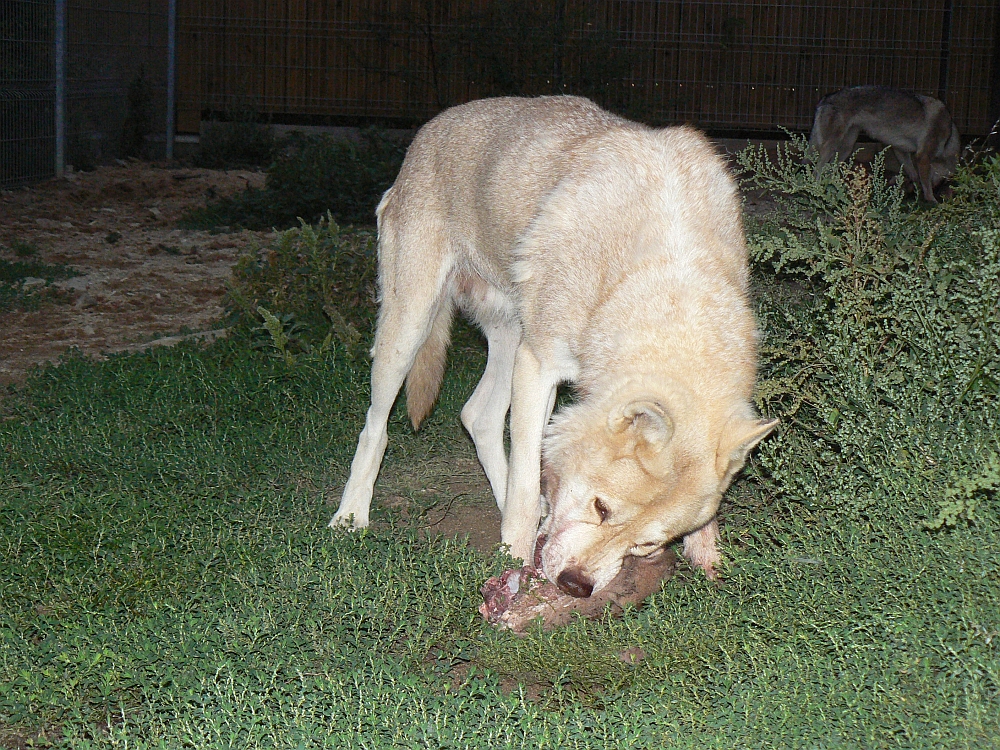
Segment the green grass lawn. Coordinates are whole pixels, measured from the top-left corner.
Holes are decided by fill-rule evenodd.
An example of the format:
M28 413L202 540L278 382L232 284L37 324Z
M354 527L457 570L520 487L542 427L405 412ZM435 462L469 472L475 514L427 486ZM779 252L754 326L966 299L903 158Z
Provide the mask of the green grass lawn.
M428 536L419 516L376 501L373 528L356 534L327 529L367 406L368 364L358 345L314 346L303 338L292 358L276 356L267 336L236 325L232 336L205 349L189 343L96 362L74 357L39 372L0 401L0 747L231 748L1000 748L1000 431L997 291L1000 281L999 163L983 181L960 182L953 202L939 209L900 212L897 193L869 192L863 177L818 184L805 166L787 194L818 202L824 213L808 216L801 203L780 225L750 225L763 336L760 407L783 420L781 433L765 442L723 503L724 583L715 586L685 568L639 611L520 638L493 630L478 617L479 586L511 561L452 539ZM392 419L385 474L418 505L429 466L468 465L472 451L457 417L484 365L484 349L469 332L459 332L438 408L418 435L411 434L401 407ZM284 316L283 299L247 285L240 292L248 310L263 300ZM278 252L265 265L244 264L248 279L266 278L280 267ZM322 269L319 247L338 253L340 235L330 232L308 252ZM302 257L298 235L285 235L289 259ZM330 284L301 295L346 293ZM489 502L484 492L462 502Z
M995 746L1000 740L1000 520L992 510L978 525L937 534L825 522L799 509L742 502L743 512L726 530L727 582L718 588L693 575L676 576L641 612L518 639L484 626L476 612L481 582L506 564L450 539L425 540L413 527L381 514L382 530L352 534L330 531L323 489L342 479L363 414L366 367L335 356L291 369L235 339L204 349L184 346L93 363L77 359L38 374L23 391L5 398L0 433L0 742L81 747L770 747ZM387 462L464 442L456 414L483 361L473 350L458 356L428 434L411 435L397 414ZM646 656L634 667L620 661L619 652L635 646Z

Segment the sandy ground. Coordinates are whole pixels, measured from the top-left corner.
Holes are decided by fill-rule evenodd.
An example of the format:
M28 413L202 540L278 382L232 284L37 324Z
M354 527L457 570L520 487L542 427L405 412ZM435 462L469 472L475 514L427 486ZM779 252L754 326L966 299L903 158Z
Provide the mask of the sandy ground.
M185 209L203 205L206 198L231 194L250 186L263 187L264 174L250 171L219 171L168 167L139 162L73 174L64 179L0 193L0 259L34 260L71 266L81 275L52 284L63 292L44 301L39 310L0 312L0 385L20 381L32 365L57 359L71 346L93 356L177 341L176 335L210 331L218 325L225 282L239 253L254 242L267 242L269 233L242 232L213 234L174 228ZM34 244L39 251L29 258L17 257L10 246L17 241Z

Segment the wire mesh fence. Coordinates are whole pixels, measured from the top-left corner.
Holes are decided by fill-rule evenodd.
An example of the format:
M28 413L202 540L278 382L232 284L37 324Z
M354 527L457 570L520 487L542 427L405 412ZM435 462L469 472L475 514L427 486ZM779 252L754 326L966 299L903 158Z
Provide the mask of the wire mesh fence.
M47 177L53 173L55 156L54 85L54 3L43 0L25 0L20 2L2 2L0 16L0 186L12 185Z
M167 44L167 6L165 0L91 0L87 2L69 2L67 9L67 161L79 169L86 169L114 157L163 157L165 147Z
M8 187L49 177L56 173L60 155L68 166L86 170L115 157L161 157L165 149L167 58L167 0L77 0L59 3L48 0L0 0L0 185ZM57 142L57 61L61 58L64 66L64 124L62 150ZM56 45L57 6L64 7L65 46Z
M567 93L585 94L613 109L652 123L689 122L714 131L807 130L817 101L827 93L849 85L882 83L944 98L964 136L988 133L1000 98L998 34L1000 11L995 0L912 0L908 4L844 0L310 0L178 0L177 130L197 133L202 117L267 117L276 122L330 124L348 122L420 123L445 107L487 95ZM60 156L82 170L117 156L162 156L167 144L168 0L0 0L0 185L9 186L51 175ZM56 6L65 7L65 138L56 149Z
M283 121L332 122L355 119L418 122L447 106L483 96L503 94L579 93L590 96L611 108L655 123L690 122L712 130L765 131L808 128L816 102L825 94L848 85L881 83L944 98L964 134L981 134L989 131L989 80L995 54L998 10L995 0L913 0L905 4L849 0L752 0L287 0L179 0L179 130L195 131L202 116L252 109Z

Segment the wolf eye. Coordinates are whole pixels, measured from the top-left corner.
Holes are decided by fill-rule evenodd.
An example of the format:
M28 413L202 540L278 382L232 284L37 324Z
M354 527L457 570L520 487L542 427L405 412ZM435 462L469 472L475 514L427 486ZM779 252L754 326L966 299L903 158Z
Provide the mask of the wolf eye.
M610 511L606 504L599 498L595 498L594 505L595 510L600 518L600 522L604 523L610 515Z

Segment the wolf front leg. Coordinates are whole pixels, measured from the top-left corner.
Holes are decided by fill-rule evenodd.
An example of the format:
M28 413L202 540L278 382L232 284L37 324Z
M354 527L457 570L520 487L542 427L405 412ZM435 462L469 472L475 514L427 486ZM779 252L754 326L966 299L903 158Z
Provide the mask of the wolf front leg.
M501 538L509 546L511 555L531 564L541 511L540 481L542 436L553 408L559 379L556 374L545 369L530 348L522 341L515 356L512 386L510 432L510 457L506 498L502 514Z
M693 567L701 568L709 580L716 580L718 576L716 567L721 561L721 556L717 547L717 542L720 536L717 518L714 518L700 528L684 536L683 543L683 553Z
M919 179L919 183L924 199L928 202L936 204L938 202L934 193L931 175L932 166L930 156L922 153L915 154L916 167Z

